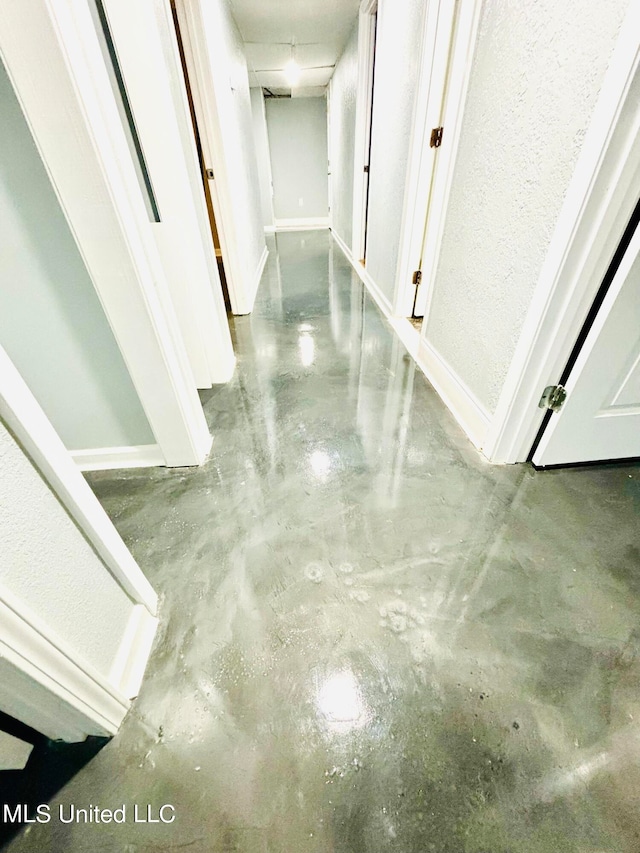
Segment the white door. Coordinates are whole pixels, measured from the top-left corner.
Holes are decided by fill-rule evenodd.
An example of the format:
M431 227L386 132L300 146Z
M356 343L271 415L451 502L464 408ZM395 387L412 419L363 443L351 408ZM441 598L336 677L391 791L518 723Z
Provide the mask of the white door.
M582 462L640 457L640 228L637 228L566 383L567 398L561 409L553 413L533 458L534 465L545 466Z

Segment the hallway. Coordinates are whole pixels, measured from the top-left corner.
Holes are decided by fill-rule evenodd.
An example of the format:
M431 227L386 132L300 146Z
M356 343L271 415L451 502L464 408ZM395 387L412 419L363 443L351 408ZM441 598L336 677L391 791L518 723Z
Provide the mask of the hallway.
M631 466L534 472L529 466L491 466L475 451L384 321L328 231L283 233L269 240L270 255L253 314L231 320L239 366L232 382L201 394L215 441L209 461L201 468L91 473L90 483L161 599L161 624L141 694L117 736L56 796L55 804L114 808L124 803L175 806L174 824L33 825L9 846L10 851L133 851L187 850L193 853L427 853L636 852L640 847L640 682L639 469Z

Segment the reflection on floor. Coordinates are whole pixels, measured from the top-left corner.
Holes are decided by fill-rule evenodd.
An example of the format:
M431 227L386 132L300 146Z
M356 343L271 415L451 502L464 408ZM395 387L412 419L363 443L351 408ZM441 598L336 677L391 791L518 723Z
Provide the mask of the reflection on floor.
M187 851L207 853L418 853L625 852L640 851L640 471L633 467L535 472L527 466L490 466L474 451L386 325L326 232L280 235L273 248L254 314L233 321L239 363L233 383L203 395L215 442L210 460L202 469L107 473L91 476L91 484L162 598L162 625L141 695L118 736L55 798L54 806L175 806L176 822L127 824L35 825L11 844L11 851Z

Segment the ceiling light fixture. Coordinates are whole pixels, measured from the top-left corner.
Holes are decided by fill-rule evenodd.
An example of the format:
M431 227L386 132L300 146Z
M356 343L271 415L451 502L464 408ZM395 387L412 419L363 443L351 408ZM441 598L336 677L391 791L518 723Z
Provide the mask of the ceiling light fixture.
M300 67L295 59L295 43L291 42L291 57L288 63L284 67L283 71L288 83L291 88L295 87L299 82L301 71Z
M294 59L291 59L285 66L283 70L288 83L291 87L295 87L299 81L301 71L300 67Z

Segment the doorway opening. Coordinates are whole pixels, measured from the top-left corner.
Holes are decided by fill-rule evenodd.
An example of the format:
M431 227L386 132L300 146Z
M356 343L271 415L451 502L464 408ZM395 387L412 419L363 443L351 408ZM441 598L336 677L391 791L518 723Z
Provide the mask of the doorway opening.
M177 12L175 0L171 0L171 11L179 52L182 71L188 103L194 137L200 168L202 183L212 238L222 289L226 311L230 314L232 310L225 270L223 255L216 221L212 196L209 180L213 180L213 174L209 174L205 162L200 134L197 121L192 90L185 56L184 45Z
M365 266L366 262L367 234L368 228L373 106L374 98L376 44L378 28L378 0L363 0L359 11L358 80L358 88L356 106L356 124L353 219L352 256Z
M377 2L371 15L372 21L370 67L370 88L369 107L365 132L366 162L363 169L364 177L364 217L362 242L363 248L361 263L366 266L370 187L370 171L372 144L373 112L375 81L375 65L377 30L378 17Z
M414 121L405 188L403 221L392 314L398 317L420 319L428 315L433 282L438 264L448 201L453 181L453 175L481 9L480 0L459 3L455 0L433 0L426 5L419 75L414 111Z

